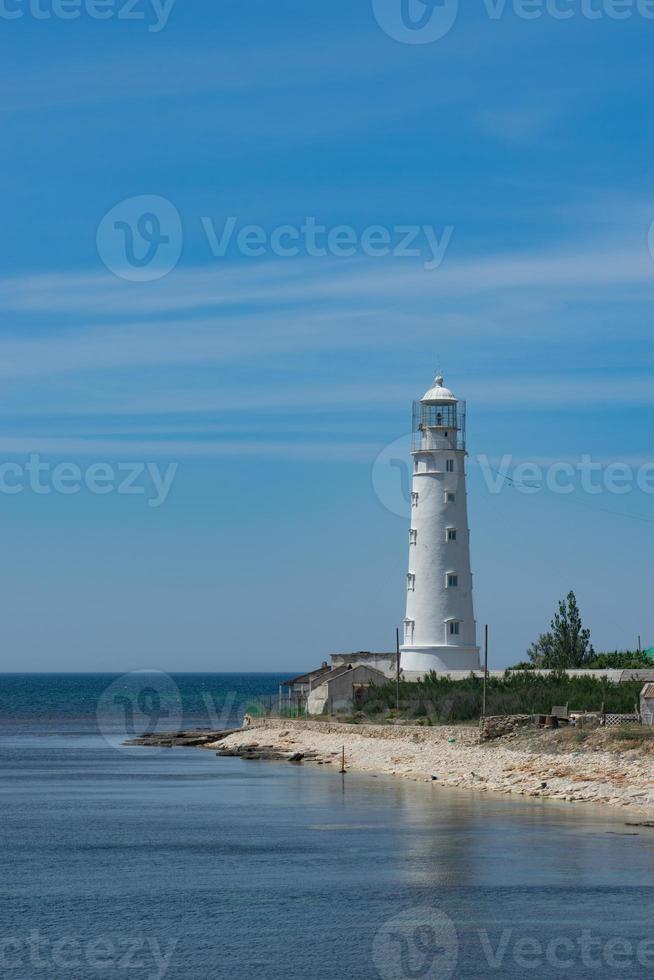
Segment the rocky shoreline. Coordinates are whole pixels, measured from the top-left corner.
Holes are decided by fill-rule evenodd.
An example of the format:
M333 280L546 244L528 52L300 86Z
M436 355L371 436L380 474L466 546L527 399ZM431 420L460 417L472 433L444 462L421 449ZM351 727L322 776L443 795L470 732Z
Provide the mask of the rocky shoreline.
M326 722L270 720L259 720L241 730L204 745L222 755L234 755L249 759L280 760L339 766L344 747L346 770L386 774L445 786L563 801L593 803L627 808L650 816L654 815L654 756L633 751L599 751L577 748L555 732L547 736L520 732L482 743L478 727L458 726L437 727L354 725Z
M273 761L332 766L341 769L344 751L345 770L391 775L444 786L570 802L582 802L627 808L640 816L654 817L654 753L648 742L640 750L608 741L603 733L578 743L575 731L537 732L525 728L497 737L482 739L477 726L444 726L434 727L342 724L338 722L259 719L238 730L195 730L158 733L131 740L131 746L196 747L215 751L220 757L239 757L252 761Z
M214 747L216 743L230 735L238 733L243 729L232 729L225 730L215 730L199 729L178 731L158 732L143 735L137 738L126 740L125 745L130 746L174 748L172 747Z

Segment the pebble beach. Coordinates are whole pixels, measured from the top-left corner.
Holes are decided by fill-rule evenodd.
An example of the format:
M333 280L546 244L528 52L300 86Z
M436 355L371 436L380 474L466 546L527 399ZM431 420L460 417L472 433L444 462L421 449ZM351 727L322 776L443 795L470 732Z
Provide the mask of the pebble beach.
M571 802L593 803L633 810L643 819L654 814L654 756L645 751L597 751L589 747L571 748L543 738L543 750L534 750L536 739L518 735L481 743L477 726L403 727L280 720L256 720L242 730L206 747L247 757L269 752L315 765L340 766L344 747L346 770L384 774L451 787Z

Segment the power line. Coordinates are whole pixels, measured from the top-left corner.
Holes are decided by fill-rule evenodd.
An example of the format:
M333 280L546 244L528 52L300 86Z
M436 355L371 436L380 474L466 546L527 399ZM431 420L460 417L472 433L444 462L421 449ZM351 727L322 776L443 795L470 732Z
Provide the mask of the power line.
M631 514L626 512L615 511L614 509L600 507L585 503L566 494L553 494L552 496L560 497L576 505L592 511L606 513L612 516L622 517L646 523L654 524L654 518L649 518L642 515ZM514 489L518 489L522 486L529 487L533 489L542 489L542 484L532 483L519 483L507 475L492 467L488 467L495 473L508 482Z

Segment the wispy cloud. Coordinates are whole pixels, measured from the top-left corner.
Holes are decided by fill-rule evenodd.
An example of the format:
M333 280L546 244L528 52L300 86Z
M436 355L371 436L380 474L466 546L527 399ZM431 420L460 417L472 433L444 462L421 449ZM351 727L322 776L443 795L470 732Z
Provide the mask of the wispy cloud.
M495 137L510 142L520 143L531 142L538 137L555 121L560 121L560 114L554 106L545 107L532 105L524 108L515 107L486 110L480 114L479 119L482 130Z
M417 259L335 259L317 258L241 262L177 269L163 279L150 283L127 283L107 273L69 275L65 273L19 276L0 280L0 311L7 312L92 315L105 318L119 314L142 316L212 309L221 310L239 305L251 310L259 306L275 309L323 302L334 305L364 300L393 300L415 307L426 302L455 299L462 303L471 296L513 291L544 290L543 296L551 296L551 289L574 291L592 297L618 287L640 287L654 295L654 261L648 250L644 226L642 245L617 243L608 249L599 249L589 242L538 253L510 253L491 257L455 258L453 245L440 268L428 272Z
M36 434L31 436L0 437L0 462L7 457L24 457L34 454L42 454L62 460L72 457L91 457L99 461L118 458L147 460L160 458L185 459L246 458L250 457L321 462L356 462L369 464L382 447L375 442L319 442L315 440L281 441L272 440L234 441L152 440L138 439L89 439L57 438Z
M134 417L130 432L141 445L148 445L137 419L203 416L206 424L266 410L266 422L299 410L332 413L332 422L354 411L367 418L380 411L399 413L417 393L405 373L396 373L391 363L411 350L429 351L425 375L435 367L436 352L443 338L476 344L481 360L496 357L502 341L509 361L481 374L479 358L458 373L460 387L470 401L499 411L518 404L536 410L562 398L569 405L593 407L605 382L601 358L560 365L545 376L537 357L516 359L527 344L582 343L595 319L599 330L613 304L623 337L648 338L650 325L639 314L629 320L624 297L651 300L654 293L654 262L645 247L599 249L588 243L540 252L446 259L441 269L428 273L417 262L319 259L231 263L175 270L168 278L151 284L124 283L107 273L16 276L0 280L0 308L6 324L0 344L1 414L5 419L49 416L62 419ZM645 350L640 360L615 365L612 379L625 405L654 405L654 387L648 374L652 359ZM212 447L191 424L168 446L187 445L190 452L248 453L250 449L221 440ZM383 383L356 374L358 357L387 357ZM300 452L299 444L267 432L273 451ZM321 435L350 454L348 442L326 420ZM331 359L328 370L321 370L321 359Z
M205 93L245 93L252 90L273 90L291 86L334 82L334 65L338 64L341 77L355 78L388 70L388 51L381 47L366 47L351 31L347 34L323 39L320 45L281 44L267 45L260 43L237 47L218 37L211 46L182 46L124 49L118 58L81 58L77 48L73 57L30 66L30 71L23 71L20 66L5 64L4 72L0 72L0 112L13 112L49 108L63 108L105 102L133 101L173 95L177 98ZM395 60L410 62L408 54L400 50L394 52Z
M0 338L0 377L8 380L83 373L128 368L227 364L248 359L259 362L273 354L297 354L309 351L364 347L380 339L373 311L358 311L343 309L339 315L327 313L297 314L285 317L280 314L231 316L184 320L106 324L57 330L40 337L16 335Z

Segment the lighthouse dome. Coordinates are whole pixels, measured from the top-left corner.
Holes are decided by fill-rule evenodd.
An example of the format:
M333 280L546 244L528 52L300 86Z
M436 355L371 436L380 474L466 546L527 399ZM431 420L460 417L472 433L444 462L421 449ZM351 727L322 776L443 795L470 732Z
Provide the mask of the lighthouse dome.
M443 376L437 375L434 380L433 386L423 395L420 402L427 403L455 403L457 400L454 394L447 388L443 384Z

